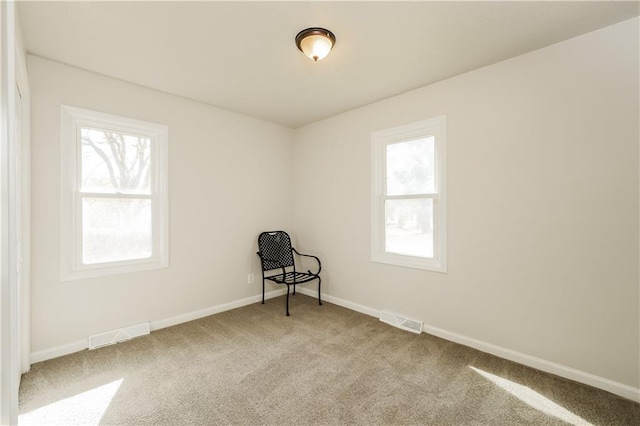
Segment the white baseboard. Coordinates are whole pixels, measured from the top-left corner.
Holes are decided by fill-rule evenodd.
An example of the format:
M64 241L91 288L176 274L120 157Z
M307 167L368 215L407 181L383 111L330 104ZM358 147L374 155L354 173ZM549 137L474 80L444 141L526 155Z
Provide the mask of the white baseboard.
M598 388L640 403L640 389L569 367L492 344L425 324L423 328L423 332L491 354L521 364L568 379ZM323 294L322 299L334 304L378 318L381 311L328 295ZM306 295L317 297L317 292L309 288L300 288L298 291Z
M488 353L499 357L568 379L595 387L612 393L640 403L640 389L569 367L539 358L505 348L435 327L424 325L423 332Z
M151 331L153 331L191 321L215 314L234 309L262 301L262 295L260 294L236 301L223 304L184 314L161 320L154 321L150 321ZM269 299L280 296L286 293L286 290L280 289L265 293L265 299Z
M598 388L640 403L640 389L569 367L462 335L425 324L422 332L477 349L481 351L546 372ZM157 330L201 318L261 301L261 294L251 297L169 318L150 322L151 331ZM30 358L32 364L83 350L88 348L88 339L83 339L53 348L32 353ZM321 300L358 312L374 317L379 318L381 311L332 296L323 294ZM297 292L313 297L317 297L317 289L298 287ZM265 294L266 299L280 296L286 293L286 289L278 289Z
M150 329L153 331L194 320L254 303L261 302L261 294L225 304L215 306L165 319L150 322ZM89 347L88 339L84 339L62 345L53 348L32 352L30 356L30 362L33 364L88 349ZM265 299L281 296L286 293L286 290L279 289L265 293Z
M378 318L380 311L342 299L338 298L322 293L321 297L323 301L326 301L333 304L358 312L371 316ZM296 291L311 297L317 298L317 288L314 290L312 287L308 288L299 287Z
M88 339L82 339L63 345L52 348L34 352L31 353L30 358L30 363L33 364L55 358L69 354L81 351L89 348Z

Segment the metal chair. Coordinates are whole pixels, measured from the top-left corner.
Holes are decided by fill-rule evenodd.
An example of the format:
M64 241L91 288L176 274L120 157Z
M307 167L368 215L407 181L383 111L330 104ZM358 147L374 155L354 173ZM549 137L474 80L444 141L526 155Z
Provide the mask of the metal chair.
M318 280L318 299L319 305L322 305L321 296L321 279L319 275L321 268L321 263L318 257L311 255L299 253L291 244L290 236L284 231L262 232L258 238L258 246L259 250L257 253L261 260L262 276L262 304L264 304L265 296L265 281L268 280L279 284L283 284L287 286L286 310L286 316L289 316L289 303L290 287L293 286L293 295L296 295L296 286L310 282L316 279ZM316 260L318 265L318 270L315 274L309 270L302 272L296 270L294 253L299 256L312 258ZM273 274L273 271L278 271L279 273Z

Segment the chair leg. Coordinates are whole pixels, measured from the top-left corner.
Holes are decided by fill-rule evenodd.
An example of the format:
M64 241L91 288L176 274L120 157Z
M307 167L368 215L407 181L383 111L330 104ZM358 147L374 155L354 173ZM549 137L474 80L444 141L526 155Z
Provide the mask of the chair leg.
M296 286L294 283L293 288L293 294L295 297L296 293Z
M266 303L265 302L265 281L263 278L262 283L262 304Z
M321 296L321 279L318 275L318 299L319 305L322 305Z
M290 287L287 283L287 290L286 307L286 316L290 316L289 311L289 293Z

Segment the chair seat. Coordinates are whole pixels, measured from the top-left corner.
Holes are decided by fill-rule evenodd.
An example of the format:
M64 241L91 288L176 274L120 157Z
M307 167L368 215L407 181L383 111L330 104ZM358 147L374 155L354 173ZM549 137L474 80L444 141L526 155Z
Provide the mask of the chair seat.
M318 275L314 274L300 272L294 271L296 272L288 272L284 274L281 274L265 277L265 279L271 280L279 284L286 284L290 285L295 284L300 284L304 283L318 279Z

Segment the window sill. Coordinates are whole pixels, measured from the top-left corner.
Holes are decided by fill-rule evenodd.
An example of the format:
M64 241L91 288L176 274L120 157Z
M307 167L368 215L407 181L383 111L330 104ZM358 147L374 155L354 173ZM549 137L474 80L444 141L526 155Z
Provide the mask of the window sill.
M397 255L389 253L380 254L379 252L371 255L371 262L380 263L403 267L418 269L435 272L443 273L447 273L447 269L446 265L433 259L428 259L417 257L401 255Z
M108 276L159 269L168 268L169 264L168 259L146 259L142 260L138 260L86 266L80 267L62 268L61 281L69 281Z

